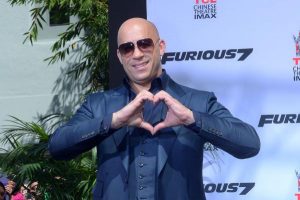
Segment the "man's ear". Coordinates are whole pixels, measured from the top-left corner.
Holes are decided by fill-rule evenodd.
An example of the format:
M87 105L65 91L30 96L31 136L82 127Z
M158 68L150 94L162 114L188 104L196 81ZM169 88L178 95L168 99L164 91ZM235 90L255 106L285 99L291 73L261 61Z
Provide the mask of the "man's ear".
M160 52L160 56L163 56L164 52L165 54L166 44L164 40L160 40L159 44Z
M123 65L122 58L120 53L118 49L117 50L117 55L119 60L122 65Z

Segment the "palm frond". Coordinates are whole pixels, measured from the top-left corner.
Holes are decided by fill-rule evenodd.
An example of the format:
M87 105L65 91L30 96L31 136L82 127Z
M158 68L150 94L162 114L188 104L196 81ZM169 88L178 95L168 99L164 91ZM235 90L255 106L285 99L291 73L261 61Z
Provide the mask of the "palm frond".
M27 122L23 121L16 117L10 115L11 119L7 120L10 124L8 125L4 125L2 134L4 134L4 136L1 142L5 144L9 143L8 142L12 145L17 145L17 144L14 140L18 141L25 138L30 138L34 140L47 141L49 137L48 133L45 130L41 125L34 122Z
M40 191L48 195L50 199L58 200L65 199L75 200L76 199L91 199L92 189L96 179L96 158L96 149L85 153L70 161L57 161L52 159L48 152L48 141L50 137L48 130L44 127L48 127L47 122L49 123L54 116L50 115L37 122L26 122L16 117L11 116L10 124L5 126L4 130L2 133L4 136L1 142L3 144L10 145L10 149L3 149L3 152L0 156L0 169L8 174L13 174L16 178L15 182L23 183L29 180L37 180L41 186L40 187ZM25 139L29 137L34 138L31 140Z

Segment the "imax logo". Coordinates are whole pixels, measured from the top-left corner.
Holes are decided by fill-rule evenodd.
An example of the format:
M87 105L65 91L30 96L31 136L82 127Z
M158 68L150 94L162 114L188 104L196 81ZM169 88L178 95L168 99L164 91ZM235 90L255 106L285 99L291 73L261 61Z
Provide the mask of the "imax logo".
M279 124L286 123L284 124L291 123L300 123L300 114L275 114L273 115L261 115L260 121L259 122L258 127L262 127L266 124Z

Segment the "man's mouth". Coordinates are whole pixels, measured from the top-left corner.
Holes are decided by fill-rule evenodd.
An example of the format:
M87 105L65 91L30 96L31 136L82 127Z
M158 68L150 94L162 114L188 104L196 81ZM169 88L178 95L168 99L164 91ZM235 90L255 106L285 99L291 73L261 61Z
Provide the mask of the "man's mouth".
M133 67L138 69L141 68L145 67L149 62L150 61L144 61L146 62L137 63L132 65Z

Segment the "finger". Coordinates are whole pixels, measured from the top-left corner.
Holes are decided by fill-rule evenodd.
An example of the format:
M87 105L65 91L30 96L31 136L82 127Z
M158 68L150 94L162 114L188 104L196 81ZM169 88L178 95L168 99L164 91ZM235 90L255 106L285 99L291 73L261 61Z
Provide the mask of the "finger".
M153 131L153 126L150 124L144 121L142 121L140 125L140 129L141 128L148 130L152 135Z
M154 96L150 93L151 94L147 94L135 97L131 102L124 107L123 106L122 112L126 114L124 114L121 116L126 115L124 116L128 115L130 116L132 115L143 111L143 106L145 101L148 99L152 101L153 97Z
M155 126L153 132L153 136L155 134L160 130L167 127L166 123L165 122L161 122L159 123Z
M147 100L152 101L153 101L154 95L150 92L146 90L141 91L139 94L138 94L136 98L138 98L136 99L140 101L138 102L143 102Z
M167 105L171 103L171 101L173 98L166 92L162 90L163 91L158 92L154 97L154 103L156 103L162 100L167 104Z

